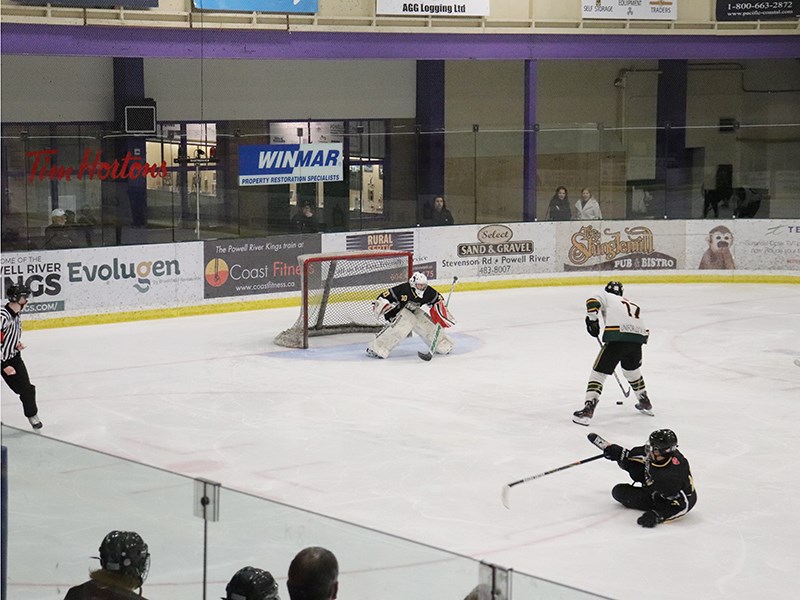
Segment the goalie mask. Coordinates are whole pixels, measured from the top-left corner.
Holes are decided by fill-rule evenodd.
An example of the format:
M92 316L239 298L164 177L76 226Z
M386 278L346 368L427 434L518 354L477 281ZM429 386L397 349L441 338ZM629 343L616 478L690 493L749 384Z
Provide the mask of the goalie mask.
M617 281L611 281L607 283L604 289L608 293L614 294L619 296L623 296L623 286L621 282Z
M239 570L231 579L226 588L226 596L221 600L279 600L279 587L277 583L269 572L251 566L247 566Z
M150 556L147 544L143 540L138 533L125 531L110 531L103 540L99 549L101 567L105 570L138 579L141 585L146 579L150 563Z
M415 272L408 281L411 287L413 292L418 298L422 298L423 295L428 286L428 282L427 278L424 273L419 272Z

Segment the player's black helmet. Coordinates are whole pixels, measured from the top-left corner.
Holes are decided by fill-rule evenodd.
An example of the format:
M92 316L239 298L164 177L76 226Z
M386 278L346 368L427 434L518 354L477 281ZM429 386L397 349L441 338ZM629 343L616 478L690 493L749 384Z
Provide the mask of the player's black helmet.
M7 301L12 302L16 302L23 296L27 298L31 295L31 290L27 286L19 284L14 284L9 286L6 290L6 297Z
M605 288L605 292L621 296L623 295L623 286L621 282L617 281L611 281L606 284Z
M221 600L279 600L278 590L279 590L277 583L269 572L251 566L247 566L239 570L232 578L226 587L226 596Z
M148 547L139 534L135 532L114 530L107 534L99 548L101 566L104 570L139 579L139 586L145 581L149 570L150 558Z
M676 434L671 429L659 429L651 433L649 437L648 443L651 449L656 450L663 454L668 454L676 450L678 446L678 442Z

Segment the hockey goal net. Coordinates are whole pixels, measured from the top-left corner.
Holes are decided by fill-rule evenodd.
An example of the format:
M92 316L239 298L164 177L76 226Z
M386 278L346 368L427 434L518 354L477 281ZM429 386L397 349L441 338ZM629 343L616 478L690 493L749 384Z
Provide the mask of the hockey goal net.
M300 255L298 260L301 283L301 312L294 325L278 334L273 341L279 345L294 348L308 348L308 338L312 336L380 330L382 326L372 312L371 301L388 288L408 280L413 271L413 255L409 252L383 251L362 251Z

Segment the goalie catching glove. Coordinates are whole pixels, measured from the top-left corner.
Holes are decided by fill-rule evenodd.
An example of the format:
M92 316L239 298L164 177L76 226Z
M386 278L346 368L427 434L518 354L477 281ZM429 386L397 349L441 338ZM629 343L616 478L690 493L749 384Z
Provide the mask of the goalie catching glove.
M383 297L379 297L377 300L373 301L372 306L374 314L378 318L385 316L385 314L393 309L396 305L390 302Z
M431 307L430 313L431 319L435 324L440 326L443 328L448 328L455 324L456 321L450 313L444 301L440 300Z

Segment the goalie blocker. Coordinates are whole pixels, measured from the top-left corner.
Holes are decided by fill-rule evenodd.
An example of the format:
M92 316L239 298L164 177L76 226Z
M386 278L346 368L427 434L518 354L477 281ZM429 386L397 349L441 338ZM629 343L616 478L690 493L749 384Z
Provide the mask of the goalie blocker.
M373 303L373 311L376 317L385 319L388 323L368 346L367 354L374 357L387 358L396 345L413 331L425 340L430 347L436 338L436 352L440 354L448 354L454 346L452 339L440 330L437 338L437 329L451 327L456 321L451 315L441 294L428 284L424 274L417 272L412 275L409 280L382 293ZM420 309L424 305L430 306L430 316Z

